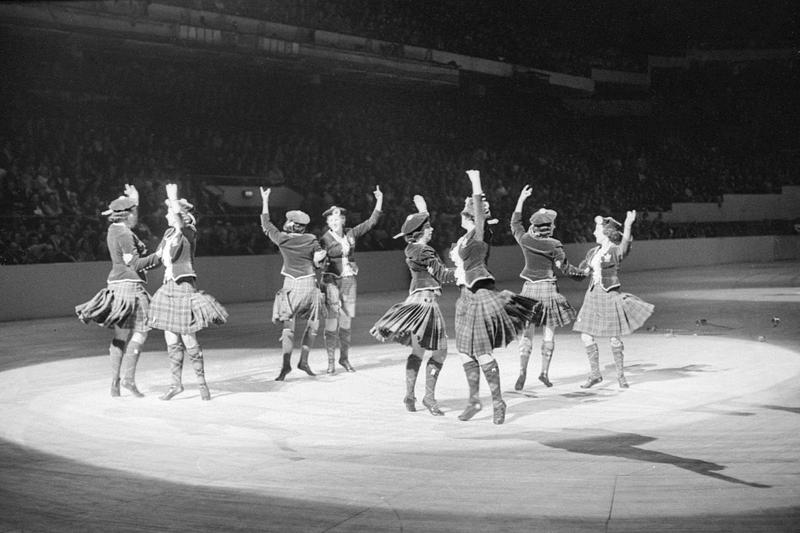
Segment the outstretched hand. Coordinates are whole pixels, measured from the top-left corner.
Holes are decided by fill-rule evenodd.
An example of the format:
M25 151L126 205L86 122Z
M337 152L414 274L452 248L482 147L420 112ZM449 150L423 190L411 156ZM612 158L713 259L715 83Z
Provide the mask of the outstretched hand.
M625 224L626 226L630 227L636 219L637 213L635 210L630 210L632 211L627 211L626 215Z
M269 194L273 190L268 187L265 189L263 186L258 188L261 189L261 202L264 208L261 212L265 213L267 212L267 208L269 205Z
M322 266L327 256L326 250L319 250L314 252L313 257L313 261L314 265L318 268Z
M475 183L480 181L480 171L478 170L467 170L466 173L471 182Z
M178 199L177 193L178 189L177 184L171 183L167 183L165 187L167 194L167 199L171 201L177 201Z
M418 211L418 212L423 213L428 212L427 204L424 198L420 195L414 195L413 200L414 204Z
M529 185L525 185L522 189L519 196L520 200L524 200L531 196L533 191L532 192L532 187Z
M126 184L124 188L124 192L126 196L127 196L132 200L138 205L139 201L139 194L137 190L134 186L130 184Z
M262 199L262 212L261 210L262 215L269 215L269 197L271 192L271 188L266 188L260 187L260 191Z
M379 186L376 186L376 188L373 192L373 194L377 201L378 201L382 200L383 196L383 192L381 191Z

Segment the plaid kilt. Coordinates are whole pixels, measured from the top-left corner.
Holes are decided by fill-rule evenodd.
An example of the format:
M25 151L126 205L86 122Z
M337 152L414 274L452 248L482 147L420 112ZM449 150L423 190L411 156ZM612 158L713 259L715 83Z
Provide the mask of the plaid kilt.
M433 351L447 348L447 338L445 321L437 300L442 292L438 290L425 290L415 292L407 297L405 301L394 305L375 323L370 332L375 338L383 342L387 341L394 341L406 346L412 346L412 337L416 339L422 348Z
M90 300L75 307L75 311L79 319L84 323L95 322L100 326L109 328L118 327L139 332L146 332L150 329L146 323L149 312L150 302L150 297L146 290L143 283L131 281L110 283Z
M324 296L317 286L316 278L312 276L296 279L284 275L284 283L282 288L277 291L273 306L272 323L283 322L290 319L304 319L314 324L318 323L321 315L325 317Z
M457 299L455 320L456 332L456 343L459 353L474 356L490 353L496 348L504 347L522 333L528 323L540 320L541 305L533 299L518 295L506 290L500 291L480 289L474 293L462 286L461 296Z
M187 334L194 333L215 324L222 324L226 322L229 312L212 296L196 289L193 281L185 281L177 284L174 280L168 280L160 287L153 296L147 323L149 327L179 334Z
M571 323L575 320L577 313L575 309L559 291L556 281L544 281L534 282L526 281L522 287L521 295L541 302L542 306L541 319L533 324L535 326L563 327Z
M607 292L598 285L593 285L587 291L581 308L576 321L573 326L573 330L592 335L605 337L625 335L631 333L642 326L647 319L653 314L654 306L631 294L622 292L616 289Z
M342 311L351 318L355 318L357 284L355 276L337 277L328 275L324 275L322 279L323 289L325 296L326 317L335 317Z

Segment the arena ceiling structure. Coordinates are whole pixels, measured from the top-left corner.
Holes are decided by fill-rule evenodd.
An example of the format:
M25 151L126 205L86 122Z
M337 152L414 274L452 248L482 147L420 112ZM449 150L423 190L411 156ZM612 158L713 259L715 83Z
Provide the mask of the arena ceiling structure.
M361 27L356 24L343 28L320 19L318 27L309 24L315 20L289 20L276 8L286 3L232 0L205 3L184 0L138 1L26 2L0 4L0 26L10 52L17 40L41 39L43 33L109 54L126 53L162 58L231 62L274 70L315 85L333 79L385 86L442 87L467 86L484 92L486 86L501 85L529 92L549 91L555 95L585 97L597 92L593 66L626 72L626 84L634 87L648 84L651 56L686 57L689 50L725 50L780 51L782 57L797 51L800 14L795 2L781 0L745 2L637 1L623 0L609 4L596 0L581 2L520 1L462 3L452 0L437 2L296 2L307 11L337 10L336 15L349 21L380 5L378 17L384 24ZM394 19L418 28L413 34L394 29Z

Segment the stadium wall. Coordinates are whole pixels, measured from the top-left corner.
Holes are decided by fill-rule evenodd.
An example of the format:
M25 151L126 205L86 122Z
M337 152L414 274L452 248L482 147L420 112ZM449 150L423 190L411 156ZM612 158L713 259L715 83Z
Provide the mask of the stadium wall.
M87 300L103 287L109 268L109 262L91 262L0 266L0 291L4 304L0 308L0 321L69 316L73 313L75 305ZM637 241L624 265L624 271L633 271L733 263L764 262L800 259L800 235ZM271 300L282 281L280 274L281 259L278 254L254 256L202 257L197 258L198 287L212 294L224 303ZM407 290L409 278L402 251L387 252L359 252L357 258L361 273L358 279L360 293ZM515 246L493 247L489 263L500 287L515 290L521 285L518 276L522 266L521 251ZM571 262L578 263L592 244L568 244L564 248ZM150 271L148 288L152 294L161 282L162 269Z

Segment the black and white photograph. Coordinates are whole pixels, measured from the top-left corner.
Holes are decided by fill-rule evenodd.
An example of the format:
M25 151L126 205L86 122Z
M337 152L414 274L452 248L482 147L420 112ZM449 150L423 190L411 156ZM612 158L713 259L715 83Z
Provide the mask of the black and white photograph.
M800 532L800 3L788 0L33 0L0 2L0 532L127 532L427 533Z

